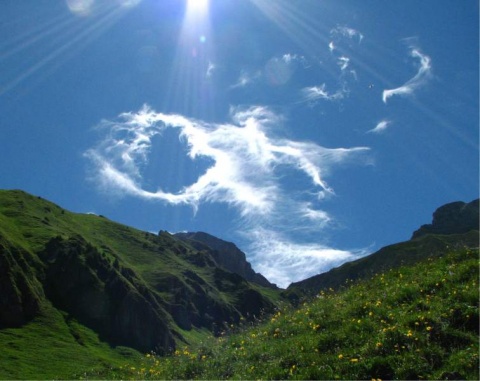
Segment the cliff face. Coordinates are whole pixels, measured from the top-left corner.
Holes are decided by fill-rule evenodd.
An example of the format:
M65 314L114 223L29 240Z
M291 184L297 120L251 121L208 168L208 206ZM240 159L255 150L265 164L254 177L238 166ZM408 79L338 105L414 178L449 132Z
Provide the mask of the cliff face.
M144 351L154 350L161 352L176 347L171 330L167 324L167 315L156 297L134 271L116 266L112 263L95 248L79 237L64 239L58 237L49 241L44 251L38 254L45 264L44 283L46 294L55 307L67 312L86 325L93 328L102 337L113 344L128 346Z
M272 284L264 277L260 274L255 272L252 268L251 264L246 260L246 255L235 244L223 240L203 232L189 232L187 233L177 233L174 236L190 244L200 250L209 250L216 263L227 270L239 275L248 281L258 284L265 287L276 288L276 285Z
M5 238L0 236L0 328L5 327L17 327L22 325L29 321L38 314L41 308L41 301L44 297L42 286L36 277L34 270L29 262L29 257L28 253L21 249L11 245Z

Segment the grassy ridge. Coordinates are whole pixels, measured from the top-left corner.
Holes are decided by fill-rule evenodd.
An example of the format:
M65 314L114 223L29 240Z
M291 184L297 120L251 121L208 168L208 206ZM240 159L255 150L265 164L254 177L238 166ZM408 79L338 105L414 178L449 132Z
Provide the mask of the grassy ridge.
M106 373L89 373L88 377L136 379L390 379L479 379L478 305L479 301L478 277L479 273L478 250L458 249L442 257L431 258L414 266L404 267L375 275L370 279L356 283L348 282L337 290L329 290L296 308L286 307L253 326L234 327L222 337L208 340L191 347L182 347L170 356L162 358L149 354Z

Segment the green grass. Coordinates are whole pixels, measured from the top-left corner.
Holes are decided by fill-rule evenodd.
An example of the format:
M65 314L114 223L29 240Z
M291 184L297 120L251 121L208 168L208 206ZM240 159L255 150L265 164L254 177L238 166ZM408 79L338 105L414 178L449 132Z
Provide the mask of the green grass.
M171 356L163 357L148 354L114 370L87 373L87 378L160 379L444 379L458 378L479 380L478 304L479 300L478 276L479 272L478 250L458 249L442 257L431 258L414 266L404 267L375 275L370 279L356 283L348 283L336 290L323 291L312 300L303 303L296 309L287 306L253 325L246 324L231 328L221 338L210 338L189 347L180 347Z
M129 348L119 347L113 348L100 341L96 333L52 308L46 305L42 314L21 328L9 328L0 330L0 379L54 379L79 378L84 376L84 372L103 372L113 367L119 367L133 357L139 357L139 353Z

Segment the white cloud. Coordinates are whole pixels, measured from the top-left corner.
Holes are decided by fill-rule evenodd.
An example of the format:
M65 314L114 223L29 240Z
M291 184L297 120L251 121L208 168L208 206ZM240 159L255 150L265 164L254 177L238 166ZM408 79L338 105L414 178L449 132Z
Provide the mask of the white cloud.
M303 101L307 101L326 100L331 101L343 99L347 93L347 90L343 89L342 90L338 90L334 93L327 92L325 83L319 86L314 86L303 88L301 91L303 97Z
M416 75L401 86L393 89L384 90L382 96L383 103L387 103L388 98L392 96L397 95L404 96L412 94L417 88L425 84L430 76L431 70L431 61L429 56L422 54L419 50L415 48L411 48L410 55L413 57L418 59L420 64L418 71Z
M104 189L145 199L156 200L173 205L184 204L192 206L195 210L203 203L212 202L225 204L234 207L243 218L242 229L249 232L262 230L282 236L282 241L263 253L257 249L263 245L253 235L250 253L254 253L258 272L272 264L282 255L286 256L275 265L280 278L270 273L264 274L274 282L284 285L305 276L300 273L303 263L329 263L350 257L348 253L316 244L297 244L281 232L318 232L330 223L331 217L318 206L324 195L333 195L334 191L325 180L335 165L348 162L358 162L368 149L364 147L344 148L326 148L314 143L290 140L275 134L284 119L265 107L231 108L231 123L213 124L176 115L157 113L145 105L140 111L121 114L117 121L101 121L99 131L104 133L104 138L94 147L86 152L85 156L90 160L97 185ZM153 146L168 128L177 130L187 147L186 154L193 160L197 158L208 158L212 164L196 181L174 192L168 192L160 188L155 191L147 190L144 184L143 172L150 159ZM292 179L285 179L286 174L302 179L302 188L291 190ZM159 172L157 181L165 183L166 179ZM282 253L281 248L292 251Z
M230 85L230 89L245 87L255 82L257 79L261 77L261 72L259 71L253 72L255 73L250 73L246 71L242 70L238 79L236 83L231 86Z
M391 123L391 121L387 120L382 120L372 129L367 131L367 133L374 133L376 134L384 132Z
M211 78L214 72L217 68L217 66L213 63L210 61L209 61L206 73L206 78Z
M363 39L364 37L362 33L361 34L358 30L345 26L339 26L335 28L333 28L329 33L333 36L341 36L345 37L349 39L357 40L359 44Z
M348 68L350 60L349 58L345 56L342 56L338 58L338 64L340 67L340 68L342 71Z
M264 229L260 227L248 233L255 238L249 250L255 254L252 261L256 270L261 273L269 279L274 280L277 285L284 288L294 281L302 280L326 271L347 261L350 261L366 254L363 250L353 251L335 249L318 243L297 243L286 235L272 230Z

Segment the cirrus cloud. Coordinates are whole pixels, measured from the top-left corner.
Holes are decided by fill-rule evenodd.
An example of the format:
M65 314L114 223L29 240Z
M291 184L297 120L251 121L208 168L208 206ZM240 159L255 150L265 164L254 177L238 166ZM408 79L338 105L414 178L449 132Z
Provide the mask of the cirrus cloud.
M98 186L142 199L155 200L172 205L189 205L196 211L202 203L221 203L234 207L242 218L242 232L263 231L271 232L263 236L262 243L257 242L257 238L251 238L249 252L255 252L255 263L260 269L277 260L277 256L287 255L271 245L268 251L259 249L275 234L282 235L295 230L300 236L323 229L332 221L330 215L319 208L319 202L327 195L334 195L334 190L325 180L335 165L348 162L357 163L369 149L365 147L341 148L326 148L314 143L291 140L276 134L277 126L283 123L283 118L266 107L231 108L231 122L219 124L208 123L179 115L158 113L146 105L137 112L122 113L116 121L102 121L98 127L103 136L99 143L85 153L92 166L93 179ZM207 159L211 165L192 183L172 193L160 187L152 191L145 186L144 173L158 140L167 129L175 129L187 147L186 154L191 159ZM280 261L276 270L284 275L272 276L271 280L285 286L305 275L292 270L302 268L292 256L298 249L289 254L289 260ZM297 260L303 263L308 256L308 262L333 262L349 256L344 252L316 244L308 249L316 255L298 256ZM286 185L292 173L302 180L300 189L292 189ZM296 240L283 238L285 247L296 247ZM334 261L330 253L337 253ZM326 257L320 253L329 253ZM162 180L159 172L158 181Z
M387 103L387 99L395 95L404 96L410 95L418 88L426 83L430 76L431 72L431 61L430 57L424 54L418 49L414 47L411 47L410 56L418 60L420 64L416 75L409 80L403 85L393 89L387 89L383 91L382 96L383 103Z

